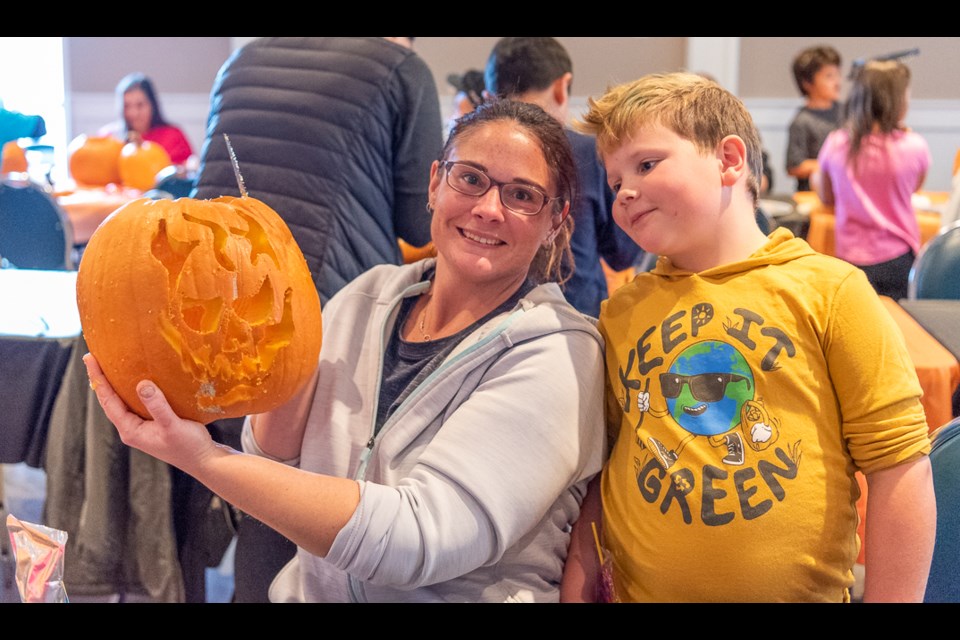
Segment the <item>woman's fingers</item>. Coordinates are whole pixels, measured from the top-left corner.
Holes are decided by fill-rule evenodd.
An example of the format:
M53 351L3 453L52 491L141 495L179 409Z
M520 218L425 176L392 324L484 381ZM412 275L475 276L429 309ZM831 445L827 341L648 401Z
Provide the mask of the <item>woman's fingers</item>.
M164 426L171 425L176 421L180 420L171 407L162 392L155 384L147 380L143 380L137 386L137 392L140 398L147 410L156 422Z
M175 466L185 465L195 458L197 453L212 445L213 441L208 431L201 423L184 420L177 415L155 383L149 380L142 380L137 386L136 391L152 420L145 419L133 412L108 382L96 359L89 353L83 358L92 387L106 416L116 428L122 442Z
M119 427L132 426L142 423L142 418L132 413L107 380L94 356L88 353L83 358L87 371L91 387L94 391L102 408L109 420Z

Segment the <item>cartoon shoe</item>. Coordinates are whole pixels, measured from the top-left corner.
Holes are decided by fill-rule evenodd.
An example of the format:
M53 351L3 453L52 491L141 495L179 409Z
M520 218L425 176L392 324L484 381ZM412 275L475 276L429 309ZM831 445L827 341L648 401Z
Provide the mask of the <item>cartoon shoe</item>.
M729 433L724 436L724 443L727 449L727 454L721 461L728 465L742 465L744 461L744 455L743 442L739 433Z
M774 443L779 437L778 420L771 418L761 402L751 400L744 403L741 409L741 429L752 449L756 451L764 450Z
M650 449L654 454L665 471L668 471L676 462L678 458L678 454L674 451L667 449L663 444L653 437L649 437L647 441Z

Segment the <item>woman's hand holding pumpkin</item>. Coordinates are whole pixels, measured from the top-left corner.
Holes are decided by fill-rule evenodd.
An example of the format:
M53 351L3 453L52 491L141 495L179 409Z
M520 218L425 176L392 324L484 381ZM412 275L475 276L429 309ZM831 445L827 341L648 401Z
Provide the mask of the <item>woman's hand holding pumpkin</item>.
M174 413L161 390L151 381L141 381L137 386L138 395L154 420L146 420L130 410L107 380L94 356L87 354L84 359L91 385L107 417L116 427L123 443L147 453L185 471L195 467L208 453L217 447L205 426L198 422L182 419Z

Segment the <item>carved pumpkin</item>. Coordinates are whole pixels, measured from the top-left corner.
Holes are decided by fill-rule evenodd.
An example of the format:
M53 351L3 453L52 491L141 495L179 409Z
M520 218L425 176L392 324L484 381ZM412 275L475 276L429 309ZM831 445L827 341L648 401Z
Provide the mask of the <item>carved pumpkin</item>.
M160 144L145 140L140 142L132 141L124 145L120 153L119 164L119 170L121 182L125 187L129 187L143 191L153 188L156 183L156 177L159 172L172 164L169 154Z
M121 140L110 136L89 136L82 134L75 138L68 147L68 166L71 177L79 186L103 186L120 183L119 162L119 157L124 144Z
M287 226L273 209L255 198L224 197L212 200L139 198L119 208L96 230L83 254L77 280L77 296L84 339L113 387L131 409L144 417L149 417L135 390L138 381L148 378L158 384L179 416L202 422L268 411L288 400L309 378L316 367L322 338L320 301L308 265Z
M0 161L0 174L4 174L18 172L27 172L28 168L28 164L24 149L15 141L10 141L3 145L2 152L2 161Z

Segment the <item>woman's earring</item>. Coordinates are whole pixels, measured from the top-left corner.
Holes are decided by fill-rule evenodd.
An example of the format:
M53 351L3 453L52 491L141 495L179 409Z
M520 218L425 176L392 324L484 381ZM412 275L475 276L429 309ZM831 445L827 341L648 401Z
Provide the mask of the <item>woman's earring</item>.
M435 210L433 206L432 206L430 202L429 201L426 205L426 210L431 216L434 214Z

